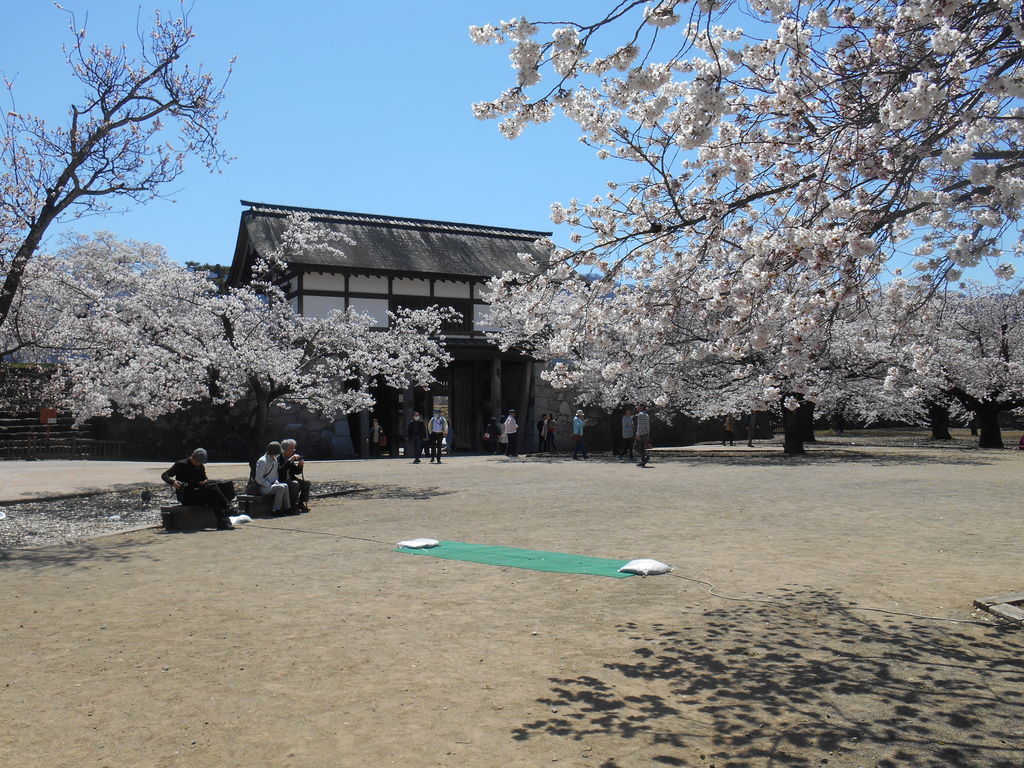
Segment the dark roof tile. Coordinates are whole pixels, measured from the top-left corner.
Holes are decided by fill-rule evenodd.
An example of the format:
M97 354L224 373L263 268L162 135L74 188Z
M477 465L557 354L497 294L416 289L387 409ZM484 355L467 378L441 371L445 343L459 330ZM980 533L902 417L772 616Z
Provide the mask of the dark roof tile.
M551 233L466 224L294 207L242 201L250 210L243 212L243 227L257 252L266 253L279 245L288 212L306 212L338 235L330 244L345 253L342 259L315 254L289 259L292 263L315 267L384 270L397 272L489 277L509 270L522 272L529 270L518 257L518 253L528 253L539 261L547 260L546 250L535 242Z

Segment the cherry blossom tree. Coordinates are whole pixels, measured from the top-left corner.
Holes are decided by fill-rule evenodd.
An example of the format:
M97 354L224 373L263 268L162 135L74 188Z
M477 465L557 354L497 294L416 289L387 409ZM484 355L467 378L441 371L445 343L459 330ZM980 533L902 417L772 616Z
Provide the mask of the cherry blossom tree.
M247 416L233 427L256 452L264 442L270 408L292 403L333 418L373 406L372 386L379 383L398 388L430 385L435 368L448 362L440 329L450 313L436 308L395 313L387 330L374 329L372 318L354 311L336 311L321 319L297 315L275 277L283 250L258 263L252 283L221 293L205 273L169 261L160 246L119 240L104 232L93 238L81 237L53 256L40 256L28 268L26 283L37 287L34 295L22 292L22 302L50 308L47 333L34 341L32 354L46 356L59 365L54 390L79 419L120 413L125 416L152 418L203 403L212 408L243 405ZM283 249L300 242L324 242L297 216L284 239Z
M1003 448L999 418L1001 412L1024 408L1024 282L990 286L971 281L962 283L959 290L951 291L926 308L918 320L919 336L907 349L909 359L906 366L893 368L886 385L910 400L950 404L956 414L976 419L980 428L979 448Z
M150 30L139 30L139 50L133 54L125 47L87 43L87 31L69 14L71 41L63 49L72 77L82 85L82 99L69 106L66 124L55 126L34 115L18 111L13 82L6 81L11 104L0 127L0 326L6 325L30 260L36 257L45 234L54 223L110 210L117 200L143 202L154 197L183 172L187 157L196 157L212 170L227 159L218 142L218 127L224 116L222 87L209 72L185 63L194 35L184 2L177 17L167 18L158 13Z
M1017 223L1024 188L1022 34L1019 3L918 0L855 3L775 0L623 2L591 21L531 22L524 19L471 28L471 37L481 44L509 44L516 82L496 99L474 105L478 118L501 120L501 131L510 138L559 114L578 124L582 141L615 166L605 190L592 190L593 198L553 205L553 222L570 227L571 250L553 248L550 262L531 273L503 276L494 283L496 316L515 319L560 292L575 295L574 313L527 328L556 340L562 327L576 327L585 343L565 344L576 356L550 376L599 367L609 393L625 375L661 388L666 405L700 414L731 398L738 371L750 403L780 403L792 413L819 397L836 325L854 319L876 292L893 260L914 249L916 270L936 287L966 267L989 261L1003 277L1013 268L998 261L1007 238L1019 245ZM602 341L627 327L634 331L616 339L618 348L653 349L672 377L602 361ZM662 384L671 377L681 382L725 365L704 380L722 383L691 397ZM787 453L803 450L796 438L787 440ZM518 327L504 341L523 340Z

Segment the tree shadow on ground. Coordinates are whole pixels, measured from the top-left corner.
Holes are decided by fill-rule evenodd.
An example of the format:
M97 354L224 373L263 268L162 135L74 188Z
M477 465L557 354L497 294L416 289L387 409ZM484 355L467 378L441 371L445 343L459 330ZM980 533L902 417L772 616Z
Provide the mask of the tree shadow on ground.
M1024 665L1021 630L995 626L940 623L870 614L844 605L828 592L806 591L785 594L780 605L740 605L681 617L679 626L622 624L617 628L635 643L630 658L607 661L602 677L550 678L551 692L537 700L555 713L552 717L525 723L512 733L517 741L547 736L578 740L611 736L624 742L600 756L602 768L618 768L614 754L629 754L629 765L643 764L727 768L770 766L872 765L881 768L1020 768L1024 707Z
M119 563L144 557L152 562L158 559L145 548L155 543L155 539L145 540L135 538L119 540L106 539L102 543L88 542L73 544L56 544L33 548L0 550L0 568L9 571L20 569L32 570L56 567L66 568L87 565Z

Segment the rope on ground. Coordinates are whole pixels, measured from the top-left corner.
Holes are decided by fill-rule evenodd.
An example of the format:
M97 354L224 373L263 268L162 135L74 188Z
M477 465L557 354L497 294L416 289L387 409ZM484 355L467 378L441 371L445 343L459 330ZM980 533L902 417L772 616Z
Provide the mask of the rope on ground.
M393 543L377 540L369 538L345 535L332 532L318 531L300 528L287 528L249 523L244 525L247 528L255 528L288 532L293 533L303 533L328 536L332 537L362 541L380 544L391 547L395 547Z

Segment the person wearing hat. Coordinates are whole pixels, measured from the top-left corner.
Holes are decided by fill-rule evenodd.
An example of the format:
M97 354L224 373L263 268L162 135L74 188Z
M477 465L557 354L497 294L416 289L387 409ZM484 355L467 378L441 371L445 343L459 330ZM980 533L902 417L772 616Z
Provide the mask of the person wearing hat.
M448 423L446 418L442 414L440 408L435 408L428 427L430 463L434 463L441 464L442 447L444 439L448 431Z
M510 457L517 457L517 439L518 425L515 416L515 410L510 408L504 423L504 430L508 440L508 451L507 455Z
M572 457L575 460L579 460L579 453L582 453L582 458L586 461L589 457L584 439L584 429L585 425L584 414L583 410L577 410L572 423L572 433L575 444Z
M231 500L235 498L234 485L229 481L211 481L207 476L205 467L208 457L206 449L197 448L188 457L177 462L161 475L161 479L173 488L180 505L209 505L216 513L218 530L229 530L233 528L229 516L232 509Z
M272 441L267 446L265 453L257 462L253 478L257 485L259 493L264 496L273 495L273 513L293 514L298 512L292 507L288 483L280 481L278 461L283 452L280 442Z

